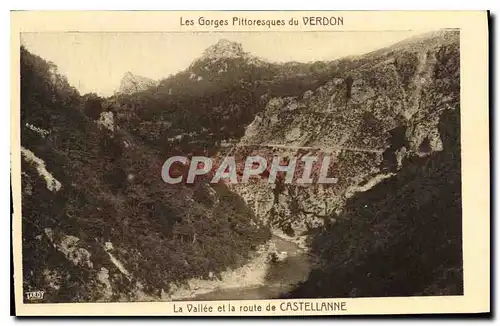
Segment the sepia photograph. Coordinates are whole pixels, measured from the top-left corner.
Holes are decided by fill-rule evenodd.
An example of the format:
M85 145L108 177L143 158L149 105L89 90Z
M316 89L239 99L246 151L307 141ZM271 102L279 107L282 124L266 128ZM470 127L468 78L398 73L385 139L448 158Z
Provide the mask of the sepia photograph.
M209 303L225 300L224 311L236 300L270 300L281 313L302 312L335 313L347 310L346 300L360 298L461 297L465 295L462 130L462 60L460 28L331 31L347 23L343 16L328 14L326 19L298 18L300 24L327 22L331 30L309 31L272 31L273 26L293 24L293 20L245 18L237 13L218 19L178 13L178 24L208 26L213 30L173 31L23 31L19 33L19 88L20 238L21 304L39 306L56 303L94 303L173 302L173 312L192 313L217 312ZM217 29L242 22L247 26L268 26L269 31L234 31ZM261 312L267 306L248 304L236 312Z

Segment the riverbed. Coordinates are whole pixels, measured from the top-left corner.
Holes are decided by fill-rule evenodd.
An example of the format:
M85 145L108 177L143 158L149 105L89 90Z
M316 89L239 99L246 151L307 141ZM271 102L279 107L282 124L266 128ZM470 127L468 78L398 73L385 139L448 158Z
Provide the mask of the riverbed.
M301 248L292 241L273 235L271 240L276 249L276 251L282 253L286 252L286 258L276 262L269 262L261 268L265 268L265 275L262 280L258 284L238 286L228 285L222 279L219 286L211 291L197 294L188 298L182 298L181 300L199 301L222 300L233 300L270 299L278 297L282 293L289 291L298 283L307 279L312 265L311 259L306 250Z

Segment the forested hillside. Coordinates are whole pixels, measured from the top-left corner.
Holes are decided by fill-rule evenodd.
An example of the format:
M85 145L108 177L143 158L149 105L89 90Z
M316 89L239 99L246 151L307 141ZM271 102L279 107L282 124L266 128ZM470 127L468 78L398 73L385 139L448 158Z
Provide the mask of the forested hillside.
M96 96L80 96L57 71L57 67L21 48L21 100L23 195L22 205L23 227L23 260L24 286L26 290L46 289L48 301L132 300L145 295L159 295L162 290L168 291L169 283L179 282L191 277L204 277L243 264L250 251L269 238L269 232L254 216L241 199L222 185L210 187L202 183L191 187L167 185L161 179L161 169L164 159L160 150L150 146L132 133L116 125L96 120L92 113L106 107L106 102Z

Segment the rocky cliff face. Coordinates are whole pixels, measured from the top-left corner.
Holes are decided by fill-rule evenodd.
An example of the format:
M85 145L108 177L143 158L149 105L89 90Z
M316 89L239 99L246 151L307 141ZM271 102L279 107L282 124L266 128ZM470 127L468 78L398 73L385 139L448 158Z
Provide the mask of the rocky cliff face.
M270 98L263 112L258 113L233 151L238 156L250 155L279 156L286 157L312 155L329 155L334 159L329 172L338 180L335 184L323 185L285 185L277 192L274 186L262 182L256 182L250 185L237 185L232 188L243 197L258 216L290 234L301 233L323 224L341 212L347 198L360 191L365 191L381 181L398 172L405 158L426 155L443 149L442 140L438 131L438 123L442 114L450 110L459 110L459 36L457 32L441 32L426 35L355 59L352 64L355 68L344 71L317 88L309 90L298 96Z
M403 165L396 175L363 192L359 192L347 200L344 210L336 217L336 221L312 232L309 237L310 253L319 257L320 264L311 272L308 280L283 297L291 298L354 297L381 297L443 295L463 295L462 222L460 159L460 134L457 127L460 122L460 110L452 109L442 112L437 126L443 149L421 157L415 156L404 159Z

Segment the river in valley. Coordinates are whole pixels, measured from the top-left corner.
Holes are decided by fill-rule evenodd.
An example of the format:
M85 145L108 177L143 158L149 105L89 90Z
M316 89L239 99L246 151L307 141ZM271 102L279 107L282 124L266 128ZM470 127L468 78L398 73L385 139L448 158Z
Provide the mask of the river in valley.
M249 286L235 287L236 286L226 287L222 282L221 286L209 292L198 294L186 300L200 301L221 300L238 300L261 299L269 299L276 298L282 293L289 291L299 282L306 280L312 267L312 261L306 250L302 249L295 243L274 235L271 241L274 242L277 251L282 253L286 251L286 258L276 262L271 262L267 264L263 284Z

